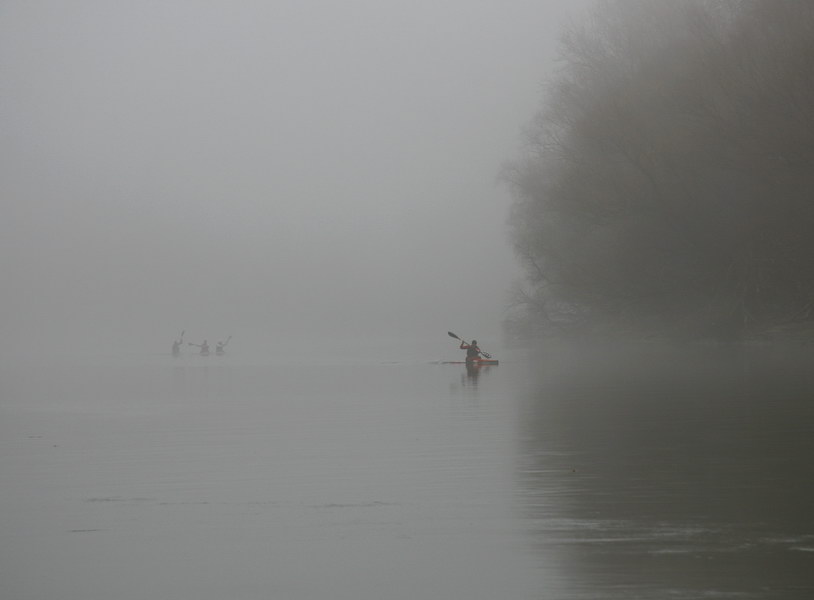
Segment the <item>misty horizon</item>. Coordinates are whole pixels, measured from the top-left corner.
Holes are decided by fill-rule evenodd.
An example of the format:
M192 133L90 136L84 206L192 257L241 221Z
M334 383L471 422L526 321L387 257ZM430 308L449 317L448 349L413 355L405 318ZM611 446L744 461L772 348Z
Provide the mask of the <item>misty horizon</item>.
M252 348L287 339L434 337L457 327L470 336L497 340L511 282L519 276L507 237L508 190L497 180L501 164L515 153L520 132L538 104L541 84L552 64L558 29L572 12L571 3L393 4L307 5L284 3L146 5L87 1L70 5L6 2L1 10L5 142L4 146L2 255L5 348L11 352L63 349L165 351L183 328L198 342L231 336Z

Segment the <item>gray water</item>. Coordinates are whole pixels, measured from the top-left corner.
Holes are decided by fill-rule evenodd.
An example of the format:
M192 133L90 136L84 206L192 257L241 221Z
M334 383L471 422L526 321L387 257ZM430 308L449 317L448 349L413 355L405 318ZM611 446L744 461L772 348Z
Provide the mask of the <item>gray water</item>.
M3 368L0 394L0 595L4 600L283 599L559 599L814 598L814 526L811 458L814 454L814 378L809 374L814 352L761 349L702 349L550 347L539 353L503 353L501 365L470 373L461 365L430 364L419 360L387 362L374 358L287 362L243 357L125 357Z

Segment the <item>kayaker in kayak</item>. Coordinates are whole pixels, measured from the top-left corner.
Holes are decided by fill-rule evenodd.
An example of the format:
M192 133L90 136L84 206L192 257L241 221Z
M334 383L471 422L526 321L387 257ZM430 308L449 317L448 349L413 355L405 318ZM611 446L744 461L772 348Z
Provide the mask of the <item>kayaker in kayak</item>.
M172 345L172 356L179 356L181 347L183 343L184 330L181 333L180 339L174 341Z
M477 344L477 340L472 340L471 344L467 344L462 340L460 345L460 349L464 349L467 351L466 358L467 363L473 362L479 359L481 354L481 351Z
M204 356L208 356L209 354L209 347L207 341L208 340L204 340L202 344L197 344L189 343L190 346L194 346L200 348L200 355Z
M232 336L231 335L225 340L227 341L218 341L216 344L216 353L217 355L221 355L225 354L225 348L226 346L229 342Z

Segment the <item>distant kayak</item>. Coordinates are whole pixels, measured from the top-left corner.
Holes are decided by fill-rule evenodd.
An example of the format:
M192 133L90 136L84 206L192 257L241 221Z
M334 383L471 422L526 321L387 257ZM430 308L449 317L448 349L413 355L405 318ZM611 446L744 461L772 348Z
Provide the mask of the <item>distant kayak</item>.
M477 359L472 361L442 361L441 364L459 364L471 366L475 367L482 366L494 366L499 364L499 361L496 359Z
M467 359L464 361L442 361L442 364L463 364L473 368L483 366L499 365L498 360L493 358L492 355L480 349L474 339L469 344L453 332L448 331L448 336L456 339L461 342L459 348L467 351Z

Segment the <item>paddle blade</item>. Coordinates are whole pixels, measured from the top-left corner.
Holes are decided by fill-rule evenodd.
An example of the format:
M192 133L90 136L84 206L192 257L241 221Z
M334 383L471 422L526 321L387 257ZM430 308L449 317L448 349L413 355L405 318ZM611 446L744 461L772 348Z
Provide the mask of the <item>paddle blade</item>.
M453 338L460 340L462 339L457 336L457 335L450 331L448 331L448 335Z

